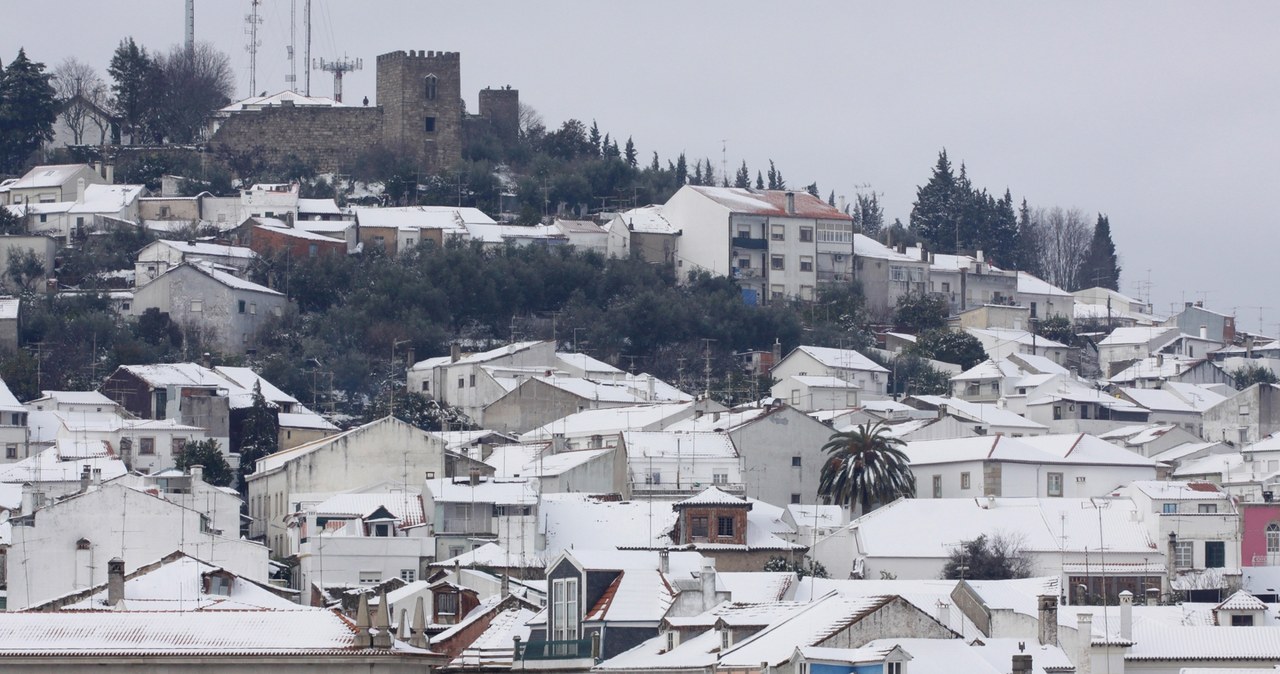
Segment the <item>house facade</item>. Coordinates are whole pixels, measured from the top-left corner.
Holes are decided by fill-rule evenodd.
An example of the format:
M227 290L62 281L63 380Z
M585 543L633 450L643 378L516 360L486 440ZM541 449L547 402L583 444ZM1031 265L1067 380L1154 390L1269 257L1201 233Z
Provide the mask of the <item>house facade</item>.
M187 262L172 268L135 290L131 314L140 315L152 307L167 315L186 330L200 336L200 342L226 353L241 354L257 349L259 331L269 318L281 316L289 301L283 294L219 270L206 263L191 263Z

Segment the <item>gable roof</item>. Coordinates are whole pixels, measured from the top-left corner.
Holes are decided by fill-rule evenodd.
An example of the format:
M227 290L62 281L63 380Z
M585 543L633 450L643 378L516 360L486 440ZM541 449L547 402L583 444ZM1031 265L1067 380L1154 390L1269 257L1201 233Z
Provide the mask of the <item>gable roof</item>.
M681 189L689 189L702 195L735 213L771 216L814 218L828 220L841 220L852 221L852 217L803 190L758 190L747 188L735 188L688 185ZM793 195L794 213L787 212L787 195Z
M856 350L802 345L796 348L792 353L799 352L805 353L823 365L835 369L865 371L881 373L885 373L889 371Z

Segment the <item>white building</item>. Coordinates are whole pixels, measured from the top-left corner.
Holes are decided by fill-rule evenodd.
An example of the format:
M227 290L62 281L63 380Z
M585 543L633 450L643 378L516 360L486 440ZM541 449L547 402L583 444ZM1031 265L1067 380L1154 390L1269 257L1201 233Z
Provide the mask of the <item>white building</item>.
M678 498L694 496L711 485L738 496L744 493L744 483L739 454L727 434L711 432L658 432L628 431L621 434L621 445L626 451L630 474L631 492L635 498Z
M857 386L864 399L884 398L888 377L888 370L855 350L810 346L798 346L771 369L771 376L783 382L792 377L832 377ZM777 384L771 393L774 397L791 400L792 389L781 388L783 384Z
M539 496L534 484L526 478L499 479L483 477L474 472L466 477L429 479L425 482L422 503L430 533L434 538L436 559L453 558L492 541L505 549L524 553L535 549Z
M313 587L373 585L391 578L399 578L409 584L425 576L426 564L435 558L435 547L424 521L421 496L400 486L383 485L386 489L371 489L335 494L317 503L301 502L291 520L290 537L291 554L297 557L300 577L296 586L309 595Z
M138 252L135 264L135 277L137 286L144 285L169 269L187 260L202 260L213 264L216 268L234 275L243 277L248 268L257 256L251 249L243 247L191 241L183 242L159 239L144 247Z
M1018 330L995 328L982 329L976 328L966 328L966 332L978 339L989 358L996 360L1003 359L1018 354L1026 354L1034 356L1044 356L1059 365L1067 364L1074 350L1068 346L1024 330Z

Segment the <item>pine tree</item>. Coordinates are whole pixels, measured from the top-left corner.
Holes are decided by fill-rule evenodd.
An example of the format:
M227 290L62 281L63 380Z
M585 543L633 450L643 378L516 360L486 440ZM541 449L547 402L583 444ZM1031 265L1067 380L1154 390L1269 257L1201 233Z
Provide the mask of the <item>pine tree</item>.
M761 173L758 169L755 185L755 189L760 190L765 189L765 184Z
M56 93L45 70L44 64L30 61L22 48L4 70L0 85L0 170L18 171L27 158L39 148L41 144L53 138L53 125L57 115Z
M131 37L122 40L113 54L107 71L114 81L110 88L115 96L116 108L124 123L125 130L136 137L141 135L145 127L151 125L154 112L154 92L148 90L156 78L156 65L144 47L138 46Z
M657 173L661 171L658 153L655 151L653 154L652 161L649 167L649 170L654 173Z
M820 198L818 186L816 182L809 184L811 185L806 186L805 191L816 198Z
M598 125L594 119L589 134L588 139L597 157L600 155L602 150L602 137Z
M238 440L238 446L233 446L233 450L238 449L240 456L240 472L242 477L254 473L256 460L274 453L278 450L279 425L277 410L271 403L267 402L261 392L261 385L259 381L255 381L251 406L240 424L238 438L233 438L233 444Z
M945 149L940 152L930 180L917 190L917 195L910 217L910 228L927 243L932 250L945 253L954 253L956 246L958 219L957 209L959 188Z
M836 201L835 197L834 190L832 190L829 195L827 202L829 206L834 207L836 206Z
M1026 200L1023 199L1018 212L1017 229L1014 258L1012 264L1013 268L1030 274L1037 277L1044 277L1041 266L1040 233Z
M1114 244L1111 237L1109 221L1107 216L1099 214L1095 225L1091 242L1082 264L1081 270L1077 277L1079 284L1085 287L1100 287L1118 290L1118 284L1120 269Z
M683 151L678 157L674 168L675 180L677 188L681 187L688 183L688 178L687 161Z
M709 186L715 186L716 183L715 178L715 172L711 161L709 158L704 160L705 167L703 173L704 185Z
M695 172L690 184L700 186L704 184L703 179L702 163L701 160L697 160L695 164Z
M741 166L738 170L735 176L734 187L739 188L750 188L750 181L749 170L744 159Z
M626 142L624 153L626 164L632 168L637 168L637 151L631 137L629 136Z

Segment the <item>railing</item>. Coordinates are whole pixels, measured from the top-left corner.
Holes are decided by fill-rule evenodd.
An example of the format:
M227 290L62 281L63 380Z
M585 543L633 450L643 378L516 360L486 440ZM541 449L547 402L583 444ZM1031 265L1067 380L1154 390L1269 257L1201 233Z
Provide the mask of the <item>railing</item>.
M493 525L491 518L485 517L481 518L477 517L468 518L464 517L456 518L445 517L441 522L441 527L437 528L437 533L476 534L492 534Z
M521 647L517 655L519 660L551 660L589 658L593 657L592 650L592 638L571 640L531 641Z
M845 281L848 277L848 272L822 271L817 271L817 281Z
M732 246L738 248L764 250L768 248L768 240L763 238L739 237L732 237Z
M1252 556L1252 566L1280 566L1280 552L1276 553L1256 554Z
M760 270L752 268L739 268L735 267L732 271L733 278L740 278L744 279L755 278L761 278L763 275Z

